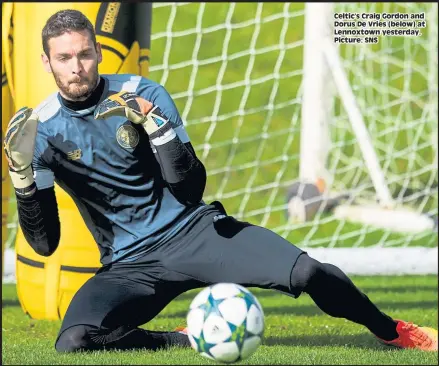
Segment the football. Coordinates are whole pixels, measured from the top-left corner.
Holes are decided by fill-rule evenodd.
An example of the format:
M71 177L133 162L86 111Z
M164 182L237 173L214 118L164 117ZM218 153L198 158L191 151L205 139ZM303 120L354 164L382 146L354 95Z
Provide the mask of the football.
M192 301L187 316L187 329L191 346L202 356L224 363L231 363L246 359L254 353L261 343L264 330L264 315L262 307L254 295L247 289L237 284L229 283L219 283L203 289Z

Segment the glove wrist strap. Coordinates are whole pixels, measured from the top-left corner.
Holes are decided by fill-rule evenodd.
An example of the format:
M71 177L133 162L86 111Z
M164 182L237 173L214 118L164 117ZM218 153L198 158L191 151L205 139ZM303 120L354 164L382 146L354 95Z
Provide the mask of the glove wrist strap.
M171 123L167 123L159 129L151 133L148 133L147 127L144 123L143 126L144 128L147 132L151 141L154 145L161 145L173 139L176 135L175 131L170 124Z
M33 173L32 170L31 166L30 166L25 169L20 171L21 172L15 172L10 170L9 172L14 188L18 189L19 190L25 190L29 187L31 187L34 183Z

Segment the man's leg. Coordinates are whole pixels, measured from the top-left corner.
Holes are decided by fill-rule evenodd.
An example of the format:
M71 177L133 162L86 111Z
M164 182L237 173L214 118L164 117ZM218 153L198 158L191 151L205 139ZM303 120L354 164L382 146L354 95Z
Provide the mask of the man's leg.
M352 282L340 269L330 264L321 263L311 258L304 252L272 231L260 227L237 221L232 217L226 217L210 224L195 237L181 243L181 251L174 250L168 257L167 267L171 270L198 280L207 285L220 282L233 282L249 287L257 287L277 290L297 298L303 292L307 292L320 308L323 311L332 316L345 318L365 326L381 339L390 340L397 338L397 322L379 310Z
M120 350L143 348L154 350L174 345L190 347L190 344L186 336L178 332L152 332L137 327L146 323L156 316L172 299L179 295L178 290L168 288L163 292L160 285L160 271L151 271L151 276L147 270L139 271L138 265L132 265L128 264L97 274L84 284L74 296L65 316L55 344L56 350L60 352L71 352L83 350L121 349Z
M326 263L322 263L304 254L299 257L291 273L291 282L293 287L300 288L303 292L308 293L313 300L320 309L329 315L336 317L345 318L356 323L364 325L373 333L380 338L386 340L393 340L399 336L396 330L397 322L390 317L379 310L369 299L365 294L361 292L347 276L344 272L334 265Z

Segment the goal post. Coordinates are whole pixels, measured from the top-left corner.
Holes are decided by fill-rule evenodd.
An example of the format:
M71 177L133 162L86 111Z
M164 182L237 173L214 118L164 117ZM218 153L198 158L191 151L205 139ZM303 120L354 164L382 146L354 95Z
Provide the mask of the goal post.
M302 83L303 87L302 104L302 120L300 134L300 166L299 177L302 182L316 183L321 180L328 182L330 177L326 164L329 152L330 136L330 115L332 108L333 95L334 91L329 66L324 53L324 41L332 39L331 22L333 15L333 3L305 3L305 14L303 58L303 76Z

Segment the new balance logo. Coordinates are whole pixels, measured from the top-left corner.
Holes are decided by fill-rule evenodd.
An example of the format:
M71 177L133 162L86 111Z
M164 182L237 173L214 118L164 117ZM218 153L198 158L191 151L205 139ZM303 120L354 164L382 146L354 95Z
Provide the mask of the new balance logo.
M77 149L67 153L67 159L72 161L80 159L82 157L82 153L81 149Z

